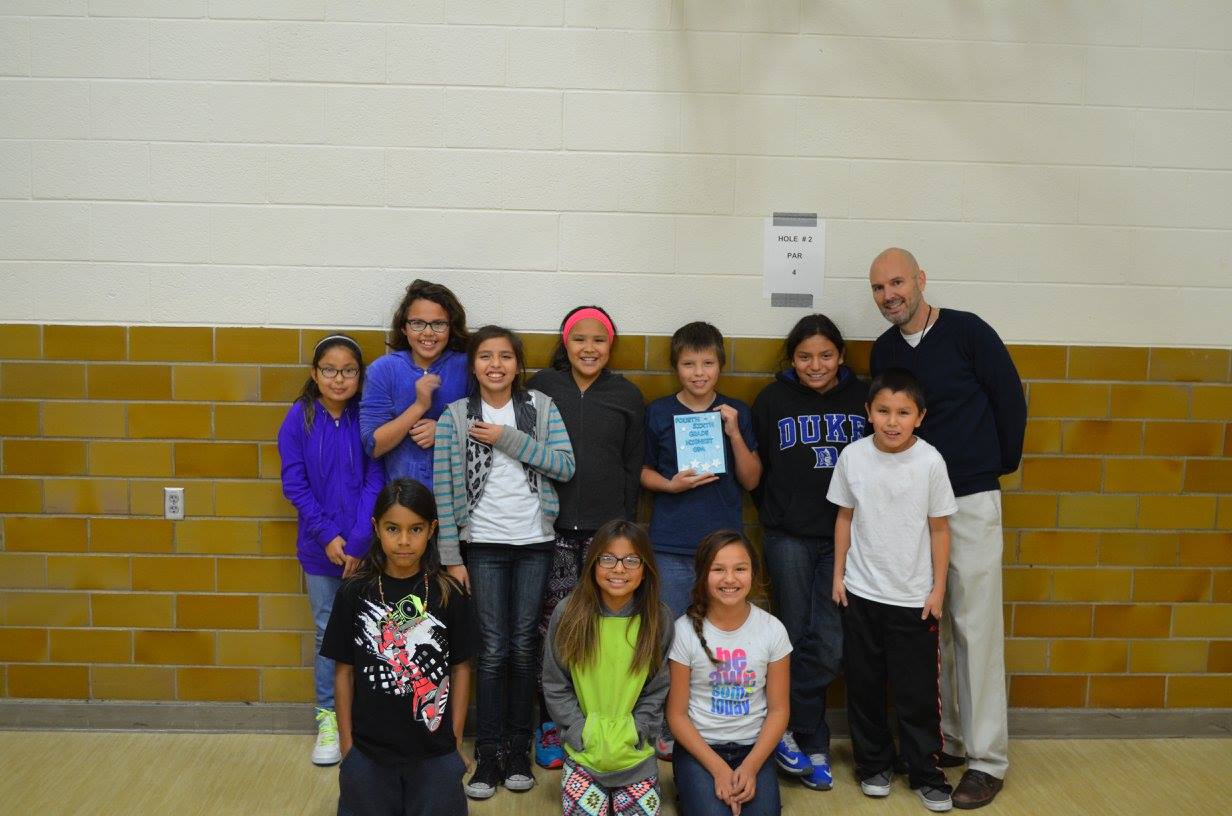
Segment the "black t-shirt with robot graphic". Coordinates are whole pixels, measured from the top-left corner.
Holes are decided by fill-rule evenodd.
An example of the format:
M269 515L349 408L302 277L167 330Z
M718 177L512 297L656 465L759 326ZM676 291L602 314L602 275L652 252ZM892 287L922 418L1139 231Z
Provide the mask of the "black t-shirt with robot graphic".
M382 574L378 581L349 580L338 590L322 643L321 656L354 666L354 696L352 708L352 732L354 745L379 764L395 765L426 756L441 756L457 749L449 706L449 667L468 660L474 652L475 632L470 599L460 590L451 591L447 605L442 605L439 586L435 580L424 581L422 573L401 580Z

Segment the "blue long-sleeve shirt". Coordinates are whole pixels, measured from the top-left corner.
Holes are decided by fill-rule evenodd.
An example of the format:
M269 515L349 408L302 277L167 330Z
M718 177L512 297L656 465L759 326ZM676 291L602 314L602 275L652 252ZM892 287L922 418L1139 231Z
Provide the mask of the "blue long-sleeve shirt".
M342 567L329 561L325 554L325 546L338 535L345 539L344 552L357 559L365 554L373 537L371 518L375 501L386 480L382 464L367 455L361 445L357 407L350 404L336 421L318 402L313 401L314 418L311 431L305 428L303 403L297 401L290 409L278 433L283 493L295 507L298 515L297 554L306 573L341 577Z
M918 434L941 452L955 493L958 497L999 488L998 477L1016 470L1021 459L1027 412L1021 379L1003 342L990 325L974 314L946 308L914 349L904 340L898 327L891 327L874 342L869 367L874 376L886 368L897 366L913 371L923 386L928 408Z
M469 380L464 353L448 349L426 370L415 364L409 351L395 351L380 357L366 371L359 411L360 433L365 451L371 456L375 448L375 431L401 414L416 401L415 384L426 373L439 375L442 383L433 394L431 406L423 417L437 421L446 405L467 395ZM408 435L396 446L381 457L388 479L411 478L431 488L433 483L433 450L420 448Z

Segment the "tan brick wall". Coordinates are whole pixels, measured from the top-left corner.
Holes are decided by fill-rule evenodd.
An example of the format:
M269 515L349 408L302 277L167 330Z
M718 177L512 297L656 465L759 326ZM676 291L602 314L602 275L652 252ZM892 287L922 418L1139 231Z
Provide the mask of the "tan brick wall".
M0 697L291 702L311 700L311 625L294 548L294 518L280 491L274 433L306 375L306 360L321 330L35 325L0 325L0 519L3 525L0 577ZM1018 346L1011 349L1026 384L1030 416L1023 468L1006 479L1004 567L1010 700L1013 707L1232 707L1232 354L1229 350ZM675 390L665 338L632 336L621 339L614 361L652 398ZM723 391L749 401L768 380L779 351L777 341L731 339ZM162 520L162 487L185 486L187 520ZM526 335L529 363L545 364L554 336ZM869 343L854 342L847 361L866 371ZM368 360L382 351L378 331L360 333Z

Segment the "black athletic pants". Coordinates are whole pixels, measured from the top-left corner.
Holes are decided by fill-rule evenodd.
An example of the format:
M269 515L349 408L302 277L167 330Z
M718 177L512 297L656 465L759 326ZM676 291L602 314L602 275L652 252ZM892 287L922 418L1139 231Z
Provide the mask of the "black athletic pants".
M908 765L911 788L927 785L950 790L936 762L942 746L940 719L938 621L931 617L921 621L921 609L881 604L847 592L849 606L843 611L844 661L846 670L847 706L857 777L863 780L892 767L896 755L887 717L886 689L890 686L899 726L899 752Z

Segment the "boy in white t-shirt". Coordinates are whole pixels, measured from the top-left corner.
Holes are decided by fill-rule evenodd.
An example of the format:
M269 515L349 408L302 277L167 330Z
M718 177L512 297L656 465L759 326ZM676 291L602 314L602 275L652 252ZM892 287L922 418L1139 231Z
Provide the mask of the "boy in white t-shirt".
M857 774L864 794L878 798L889 795L895 754L885 706L887 681L891 688L899 726L900 755L908 766L909 783L930 811L946 811L952 807L951 789L936 762L942 748L939 702L939 625L945 593L950 541L948 518L958 510L943 458L933 446L914 435L926 411L921 383L906 369L888 369L872 380L867 408L874 434L849 445L840 456L826 498L840 507L835 528L834 601L844 607L843 618L848 715Z

